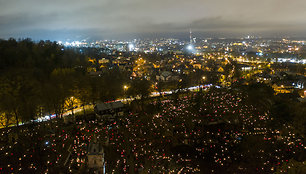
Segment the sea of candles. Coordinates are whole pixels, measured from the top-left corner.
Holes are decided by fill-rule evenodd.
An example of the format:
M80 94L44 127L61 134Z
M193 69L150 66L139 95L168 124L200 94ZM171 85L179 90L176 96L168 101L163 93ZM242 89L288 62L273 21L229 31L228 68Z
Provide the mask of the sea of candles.
M209 165L210 173L230 170L244 172L255 170L263 172L270 172L275 170L281 165L305 150L302 138L296 137L291 126L285 124L283 133L266 125L271 119L269 111L260 111L255 107L245 102L245 96L241 93L233 91L220 90L206 92L199 98L197 93L180 97L178 101L170 99L160 101L152 101L152 106L161 108L154 114L128 112L125 116L119 117L112 121L98 118L88 121L84 118L70 125L66 125L57 121L41 123L34 126L24 126L19 128L2 130L2 135L15 135L14 131L19 131L17 138L9 142L0 144L0 173L14 173L18 171L24 173L50 173L61 170L70 173L87 170L87 161L88 145L96 138L105 148L106 172L111 173L123 173L136 172L145 170L149 173L201 173L201 166ZM252 143L247 150L242 147L248 139L256 136L263 142L262 146L252 148ZM252 165L241 162L250 156L257 161ZM52 132L48 132L51 128Z

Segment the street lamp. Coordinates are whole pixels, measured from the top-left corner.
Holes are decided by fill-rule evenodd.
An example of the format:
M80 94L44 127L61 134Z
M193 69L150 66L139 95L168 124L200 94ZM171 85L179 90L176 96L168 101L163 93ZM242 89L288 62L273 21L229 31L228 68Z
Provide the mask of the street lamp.
M204 88L204 83L206 79L206 76L202 76L203 85L202 88Z
M124 92L125 101L126 99L127 101L126 96L126 91L127 91L129 87L126 85L123 86Z

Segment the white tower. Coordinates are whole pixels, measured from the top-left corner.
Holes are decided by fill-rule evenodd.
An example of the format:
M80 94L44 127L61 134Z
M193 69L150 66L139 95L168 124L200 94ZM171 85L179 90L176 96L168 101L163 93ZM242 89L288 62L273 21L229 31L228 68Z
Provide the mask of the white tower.
M192 45L192 31L190 27L190 45Z
M195 51L194 50L193 42L192 35L192 31L190 27L190 39L189 43L187 47L187 51L188 50L191 52Z

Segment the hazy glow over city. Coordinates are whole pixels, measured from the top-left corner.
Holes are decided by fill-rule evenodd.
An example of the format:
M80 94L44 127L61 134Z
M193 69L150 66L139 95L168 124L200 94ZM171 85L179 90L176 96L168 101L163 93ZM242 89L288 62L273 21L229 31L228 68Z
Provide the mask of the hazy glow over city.
M156 0L152 1L146 0L91 0L87 1L79 0L61 0L47 1L29 0L25 1L17 0L10 1L4 0L0 0L0 38L6 38L10 37L21 38L30 37L36 39L67 40L65 39L123 39L140 38L162 36L167 37L171 36L184 38L183 33L188 32L189 28L193 28L195 35L208 36L240 36L248 34L257 34L269 36L301 36L305 35L306 22L305 20L306 12L306 1L302 0L287 1L283 0L206 0L192 0L188 1L182 0Z

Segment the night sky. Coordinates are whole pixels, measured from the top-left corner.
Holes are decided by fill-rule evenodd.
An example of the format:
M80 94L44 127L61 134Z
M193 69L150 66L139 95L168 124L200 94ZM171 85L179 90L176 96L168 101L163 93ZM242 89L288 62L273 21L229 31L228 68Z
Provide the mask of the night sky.
M29 37L35 39L65 40L68 39L74 40L83 39L124 39L154 37L184 37L188 38L188 33L190 26L196 35L209 37L214 36L223 36L227 37L254 34L265 36L290 36L301 37L306 36L306 0L294 0L290 1L286 0L0 0L0 38L10 38L8 37L20 38Z

